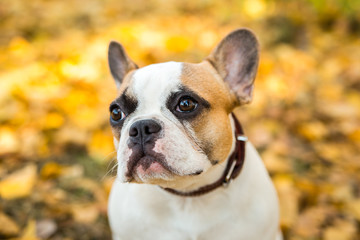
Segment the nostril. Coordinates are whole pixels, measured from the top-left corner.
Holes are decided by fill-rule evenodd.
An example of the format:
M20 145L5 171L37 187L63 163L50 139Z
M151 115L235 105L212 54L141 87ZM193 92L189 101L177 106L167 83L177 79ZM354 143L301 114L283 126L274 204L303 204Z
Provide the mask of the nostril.
M157 123L154 121L150 121L144 126L144 130L143 128L145 134L148 135L152 134L157 133L161 130L161 126Z
M129 135L132 137L136 137L138 135L138 131L136 127L132 127L129 132Z
M147 135L151 134L150 127L149 126L145 126L144 129L144 133Z

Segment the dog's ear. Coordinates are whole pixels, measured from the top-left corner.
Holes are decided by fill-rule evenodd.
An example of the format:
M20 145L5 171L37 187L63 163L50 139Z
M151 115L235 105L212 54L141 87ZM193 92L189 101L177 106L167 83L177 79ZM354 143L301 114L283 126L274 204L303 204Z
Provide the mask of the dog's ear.
M223 79L237 96L240 104L249 103L252 99L252 94L253 86L258 66L259 57L258 42L254 34L249 29L239 29L232 32L224 38L208 57L207 60L212 64Z
M130 71L138 68L138 66L129 58L121 44L115 41L111 41L109 45L108 54L108 59L110 70L112 75L115 80L117 86L118 88L121 84L125 75Z

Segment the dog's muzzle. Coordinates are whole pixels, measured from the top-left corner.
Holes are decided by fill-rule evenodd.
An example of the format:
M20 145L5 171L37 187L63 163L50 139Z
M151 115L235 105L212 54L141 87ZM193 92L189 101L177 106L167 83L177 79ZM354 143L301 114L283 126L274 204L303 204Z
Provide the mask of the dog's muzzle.
M161 138L162 126L156 121L152 119L147 119L143 120L139 120L132 124L129 130L129 134L128 147L133 151L129 159L127 166L128 170L126 174L128 179L132 179L134 175L133 174L141 167L142 172L145 173L149 168L157 166L157 169L162 169L169 172L174 172L167 163L165 157L162 153L158 153L153 150L157 139Z

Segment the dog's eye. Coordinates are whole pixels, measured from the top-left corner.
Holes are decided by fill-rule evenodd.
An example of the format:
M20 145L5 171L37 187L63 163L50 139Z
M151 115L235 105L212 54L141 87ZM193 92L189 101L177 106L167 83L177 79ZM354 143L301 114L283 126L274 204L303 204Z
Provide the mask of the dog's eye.
M126 116L124 112L122 111L121 110L119 107L116 107L112 109L111 112L111 119L114 121L119 121L123 120Z
M196 101L189 97L183 97L185 98L181 98L176 108L176 111L181 112L190 112L196 109L197 105L198 105Z

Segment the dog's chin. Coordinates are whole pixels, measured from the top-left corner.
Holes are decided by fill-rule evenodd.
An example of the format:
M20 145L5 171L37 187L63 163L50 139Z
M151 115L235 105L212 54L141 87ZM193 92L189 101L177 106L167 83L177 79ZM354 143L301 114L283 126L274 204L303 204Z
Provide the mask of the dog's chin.
M165 188L170 188L177 187L178 183L187 182L197 176L202 174L205 170L198 170L193 173L182 173L172 167L168 164L166 159L163 155L159 154L150 154L144 154L133 155L137 157L129 158L127 165L127 169L124 173L122 180L122 182L139 183L158 185Z
M143 165L137 165L133 171L133 176L135 181L141 183L159 184L159 182L168 181L172 180L174 175L174 173L173 173L160 163L161 162L153 161L147 168Z
M151 156L145 156L136 161L135 166L130 170L129 177L130 182L138 183L159 184L169 181L173 180L176 174L164 161L155 158Z

